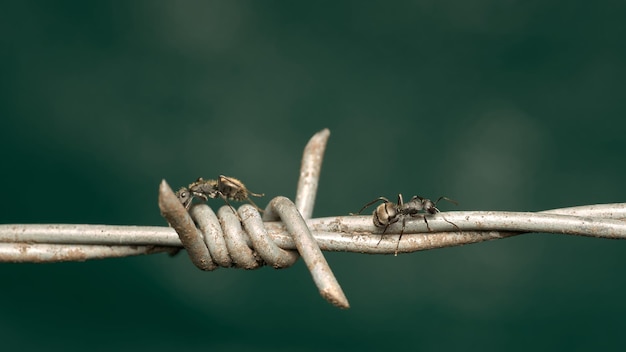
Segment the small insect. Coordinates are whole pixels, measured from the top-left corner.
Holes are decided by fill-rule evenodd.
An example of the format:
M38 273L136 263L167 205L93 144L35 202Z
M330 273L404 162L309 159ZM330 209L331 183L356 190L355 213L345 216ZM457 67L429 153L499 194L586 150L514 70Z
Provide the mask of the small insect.
M402 220L402 226L395 253L397 256L400 241L404 233L406 217L416 217L421 216L424 220L429 231L432 231L427 220L426 215L441 212L436 208L436 204L443 199L457 205L456 201L442 196L434 202L430 200L416 195L412 197L410 201L404 203L402 194L398 194L398 200L396 204L392 203L386 197L380 197L364 205L357 214L359 214L368 207L380 201L384 202L377 206L373 213L373 222L376 227L384 228L377 246L381 242L384 234L390 225ZM453 225L460 231L459 227L444 218L445 221ZM422 211L425 213L420 213Z
M222 198L231 209L236 212L228 200L243 201L247 201L259 211L264 212L249 198L250 196L261 197L265 195L250 192L240 180L222 175L216 180L206 180L199 178L188 186L180 188L175 194L186 209L190 207L194 198L199 198L206 202L209 198L214 199L218 197Z

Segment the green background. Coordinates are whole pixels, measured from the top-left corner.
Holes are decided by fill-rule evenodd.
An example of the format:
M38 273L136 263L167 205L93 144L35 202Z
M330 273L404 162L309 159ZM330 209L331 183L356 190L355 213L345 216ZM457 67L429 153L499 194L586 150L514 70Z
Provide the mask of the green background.
M376 197L419 194L433 199L444 194L461 202L458 207L442 203L442 210L497 210L532 211L568 206L625 201L626 55L625 2L449 0L404 2L170 1L10 1L0 4L0 138L2 199L1 223L47 223L165 225L156 204L158 182L165 177L174 188L202 176L231 175L243 179L250 190L267 194L261 205L276 195L294 197L302 149L311 134L326 127L331 130L314 217L345 215ZM328 259L353 308L341 312L321 299L302 261L289 269L198 271L184 253L62 264L0 264L0 350L111 351L297 350L470 349L515 351L617 349L624 341L626 242L539 234L486 243L390 257L329 252Z

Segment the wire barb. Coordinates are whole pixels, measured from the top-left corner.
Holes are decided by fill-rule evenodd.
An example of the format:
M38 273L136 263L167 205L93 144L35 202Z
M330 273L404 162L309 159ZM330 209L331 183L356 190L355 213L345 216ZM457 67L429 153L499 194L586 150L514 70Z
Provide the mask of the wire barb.
M284 224L288 232L292 234L296 247L306 264L312 275L314 280L318 287L322 296L334 305L344 309L349 308L349 303L340 286L333 274L318 245L314 238L311 234L309 228L303 218L294 205L288 198L282 197L276 197L271 201L266 210L264 218L267 220L274 220L280 218Z
M234 213L231 206L219 208L217 218L206 204L192 205L191 214L187 213L185 207L164 179L159 189L159 205L161 213L178 234L193 263L202 270L213 270L220 266L228 267L233 266L246 269L254 269L268 263L276 269L292 265L298 257L295 253L285 251L275 246L268 237L256 209L242 206L238 213ZM263 217L264 221L282 221L287 231L292 237L298 252L306 263L322 296L337 307L349 309L349 303L303 218L311 216L314 205L315 195L310 193L316 192L322 159L329 133L327 129L315 135L307 145L304 154L298 189L299 208L286 197L277 197L271 200L266 209ZM250 239L252 246L247 245L246 237Z

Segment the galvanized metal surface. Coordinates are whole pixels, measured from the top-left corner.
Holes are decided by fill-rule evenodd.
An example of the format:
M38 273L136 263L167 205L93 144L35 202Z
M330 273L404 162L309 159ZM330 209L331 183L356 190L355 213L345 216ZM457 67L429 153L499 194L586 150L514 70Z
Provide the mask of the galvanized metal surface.
M241 207L238 214L229 206L220 208L217 217L213 216L207 205L192 206L191 217L164 179L159 187L159 205L162 214L178 234L193 263L202 270L214 270L217 266L216 261L223 266L235 266L246 269L253 269L269 263L276 268L289 266L296 262L297 256L273 245L257 216L256 207ZM323 297L336 306L344 309L349 308L349 303L303 217L312 215L321 165L329 131L326 129L313 136L305 148L297 191L298 207L286 197L276 197L270 201L263 215L265 221L281 221L311 273L314 281ZM211 256L210 249L221 259L214 261ZM249 234L244 231L242 224L247 228ZM194 223L194 219L199 225L199 230Z
M270 201L263 218L255 208L247 204L240 207L237 216L230 207L224 206L216 214L205 204L194 205L188 213L164 180L159 187L159 205L163 215L172 227L52 224L14 224L0 225L0 262L46 262L77 261L176 251L182 247L186 249L193 263L202 270L213 270L219 267L237 267L251 269L267 264L275 268L290 267L302 255L322 295L332 303L346 309L349 304L321 251L345 251L363 253L390 254L395 252L401 227L401 221L388 227L381 242L382 229L374 226L371 216L345 216L311 219L324 151L329 134L329 130L323 130L313 137L304 151L295 205L288 198L278 197ZM537 212L450 212L427 215L430 232L423 217L407 218L403 237L397 249L401 253L462 245L515 236L530 232L552 233L610 239L626 239L626 203L582 206Z
M626 219L626 203L614 203L583 206L550 210L537 213L495 212L447 212L429 216L429 223L433 231L429 233L421 219L417 218L407 221L405 232L402 242L406 242L404 253L440 247L430 247L419 245L413 240L422 236L436 237L442 234L456 239L439 243L443 247L479 242L487 237L494 239L533 231L538 232L579 235L599 238L618 239L626 239L626 234L623 227ZM175 230L169 227L141 226L54 224L0 224L0 243L9 244L82 244L89 245L124 246L183 247ZM373 226L371 216L338 216L305 220L313 236L324 251L348 251L387 254L393 254L393 249L384 247L385 239L377 248L376 244L380 238L381 230ZM288 250L295 249L295 244L286 232L283 224L279 222L264 222L263 225L269 237L279 248ZM390 239L400 232L400 224L394 224L387 230L385 237ZM454 222L463 232L449 231L454 228L440 217ZM358 235L359 243L348 243L341 238L353 238ZM495 235L494 229L506 232L507 236ZM533 223L533 219L542 219L543 225ZM254 244L247 237L246 242L250 247ZM198 209L205 205L198 205L193 209ZM559 226L554 226L552 221L558 222Z

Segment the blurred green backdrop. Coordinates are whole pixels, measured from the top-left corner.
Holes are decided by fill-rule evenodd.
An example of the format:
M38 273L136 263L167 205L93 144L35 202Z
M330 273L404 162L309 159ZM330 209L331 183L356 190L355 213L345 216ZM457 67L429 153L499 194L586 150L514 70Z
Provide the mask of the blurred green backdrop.
M459 210L537 210L578 205L626 201L624 154L626 147L626 87L625 4L614 0L574 4L568 1L464 1L362 2L188 1L10 1L0 4L0 133L3 195L1 223L70 223L164 225L156 204L157 184L164 177L176 188L201 176L233 175L242 179L252 191L294 197L302 148L311 135L326 126L331 130L314 217L347 214L378 195L446 195L460 201ZM328 350L402 348L430 350L605 350L623 345L626 242L536 234L500 241L393 257L330 253L328 259L353 307L343 312L322 301L302 261L289 270L219 270L207 273L196 270L184 253L173 258L163 255L62 264L1 264L0 348L4 351L48 350L81 351Z

